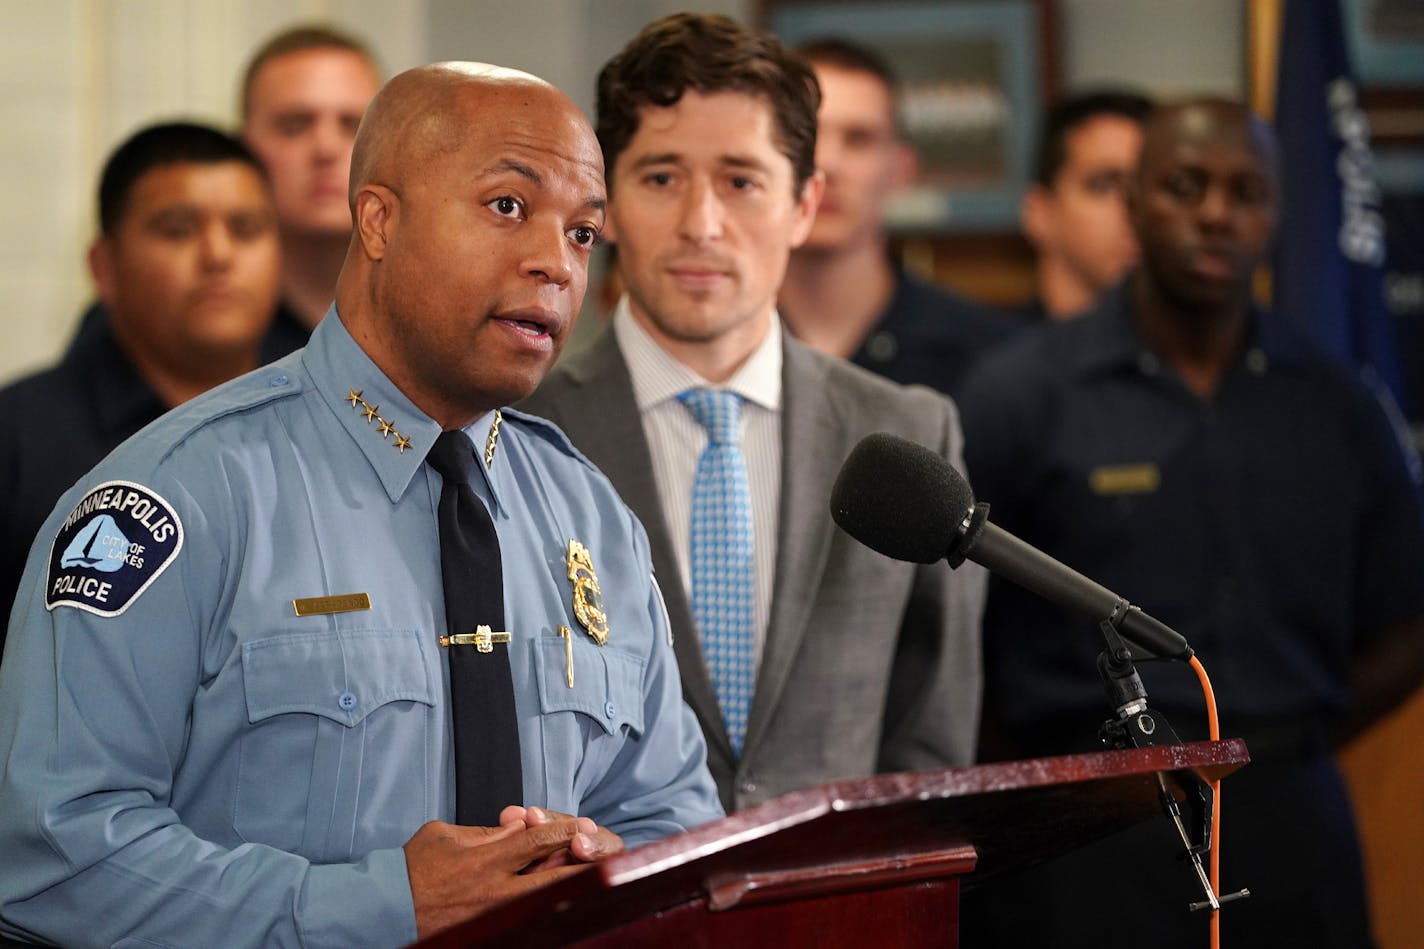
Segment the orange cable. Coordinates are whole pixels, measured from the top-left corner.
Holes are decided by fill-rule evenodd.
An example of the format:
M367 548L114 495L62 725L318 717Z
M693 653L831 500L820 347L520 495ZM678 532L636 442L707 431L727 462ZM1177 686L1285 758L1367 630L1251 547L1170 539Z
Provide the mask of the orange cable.
M1214 802L1211 823L1211 846L1209 852L1209 878L1212 889L1219 899L1221 892L1219 881L1220 857L1220 825L1221 801L1220 778L1210 781ZM1196 656L1192 656L1189 661L1199 680L1204 696L1208 720L1208 737L1213 742L1220 740L1219 725L1215 696L1207 672ZM1220 949L1219 910L1212 910L1210 924L1210 942L1212 949Z

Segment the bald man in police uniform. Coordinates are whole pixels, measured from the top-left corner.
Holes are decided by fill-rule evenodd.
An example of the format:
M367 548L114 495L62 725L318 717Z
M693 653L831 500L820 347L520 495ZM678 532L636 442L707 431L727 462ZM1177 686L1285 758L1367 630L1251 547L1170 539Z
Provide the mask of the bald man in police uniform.
M644 532L610 486L550 425L499 407L530 393L557 356L585 291L588 254L604 221L604 184L599 148L584 118L560 92L524 73L447 63L398 75L373 102L354 149L351 199L356 228L332 309L306 349L191 402L125 444L62 498L31 553L0 682L0 933L64 944L391 946L413 941L621 849L702 823L720 814L699 728L683 702ZM437 509L442 480L424 458L442 431L463 430L479 448L472 489L492 514L504 565L504 601L524 792L490 829L452 825L455 789ZM573 539L586 550L602 589L607 630L579 620L567 559Z

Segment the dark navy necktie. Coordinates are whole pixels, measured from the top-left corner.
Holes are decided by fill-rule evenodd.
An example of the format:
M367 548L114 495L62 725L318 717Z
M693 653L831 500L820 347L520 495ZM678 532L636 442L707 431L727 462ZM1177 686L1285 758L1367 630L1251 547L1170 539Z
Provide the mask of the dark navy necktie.
M456 823L473 826L497 826L499 812L504 806L523 803L520 749L508 644L471 634L504 632L504 613L501 554L497 535L489 512L469 484L476 462L473 443L461 430L442 432L426 458L443 480L438 511L442 577L446 614L456 777Z

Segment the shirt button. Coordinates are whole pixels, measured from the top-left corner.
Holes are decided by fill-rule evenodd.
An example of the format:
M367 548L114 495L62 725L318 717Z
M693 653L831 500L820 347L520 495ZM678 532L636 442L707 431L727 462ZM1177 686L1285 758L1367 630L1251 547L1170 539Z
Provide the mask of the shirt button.
M898 342L893 335L885 331L881 331L874 334L865 344L866 355L874 362L882 363L891 362L898 354Z
M357 700L354 694L348 691L341 694L338 699L338 704L343 710L348 712L355 708Z
M752 781L749 780L741 782L739 789L742 793L749 794L754 793L757 789L757 785Z
M286 385L289 381L287 376L283 374L280 374L269 378L269 387L278 387Z
M615 717L616 711L614 703L610 701L605 704L605 714L607 718L612 719Z

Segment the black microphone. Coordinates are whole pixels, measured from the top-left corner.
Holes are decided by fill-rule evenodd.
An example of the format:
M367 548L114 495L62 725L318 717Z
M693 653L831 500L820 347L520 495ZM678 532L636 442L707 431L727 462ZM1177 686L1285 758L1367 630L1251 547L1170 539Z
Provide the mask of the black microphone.
M977 503L969 484L943 457L915 443L884 432L864 437L847 458L832 489L830 509L835 522L860 543L893 559L930 564L946 558L953 568L968 559L1058 605L1102 621L1121 613L1117 628L1123 638L1153 656L1187 661L1194 653L1181 635L1090 579L987 521L989 504Z

